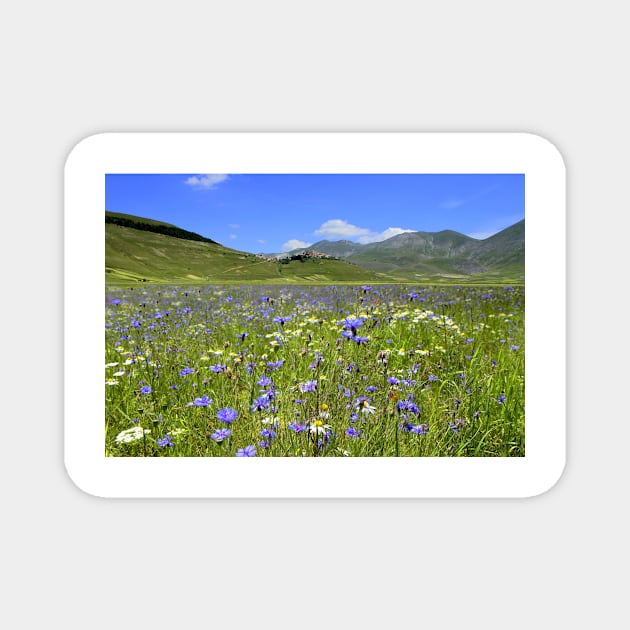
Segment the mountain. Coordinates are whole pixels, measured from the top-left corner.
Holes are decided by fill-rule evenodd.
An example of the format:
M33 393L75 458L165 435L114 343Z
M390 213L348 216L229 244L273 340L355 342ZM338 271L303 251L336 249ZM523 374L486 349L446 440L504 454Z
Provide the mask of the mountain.
M452 230L436 232L407 232L376 243L360 244L345 240L337 241L324 240L310 245L308 249L332 255L370 270L389 275L398 280L423 278L436 281L442 278L459 278L476 280L524 282L525 241L525 222L523 220L486 239L478 240ZM298 249L288 253L295 254L305 249Z
M253 254L224 247L213 240L170 224L125 214L105 212L106 283L163 282L182 283L209 282L292 283L329 282L367 282L383 280L379 274L343 260L306 257L288 261L270 261Z

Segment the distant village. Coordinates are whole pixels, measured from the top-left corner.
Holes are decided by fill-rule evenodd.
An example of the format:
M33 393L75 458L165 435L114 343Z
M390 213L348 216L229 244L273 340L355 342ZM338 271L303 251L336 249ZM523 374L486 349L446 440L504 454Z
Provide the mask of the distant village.
M301 261L311 259L334 259L335 257L315 250L307 249L297 253L289 254L291 253L283 254L279 254L274 256L270 256L260 253L254 255L258 258L267 261L274 262L287 263L291 261Z

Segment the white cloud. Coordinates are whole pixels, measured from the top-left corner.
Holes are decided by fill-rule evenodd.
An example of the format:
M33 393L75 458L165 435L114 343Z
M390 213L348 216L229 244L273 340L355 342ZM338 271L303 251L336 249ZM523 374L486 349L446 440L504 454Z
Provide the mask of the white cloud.
M372 233L369 235L359 237L358 242L362 244L372 243L377 242L383 241L398 235L405 233L414 232L415 230L399 228L397 227L390 227L382 232L378 233Z
M227 226L233 229L237 229L240 228L240 225L238 224L230 224Z
M363 244L379 242L400 234L408 232L413 232L414 230L395 227L389 227L385 230L381 232L375 232L367 228L363 228L349 223L341 219L333 219L325 222L315 232L316 235L331 239L346 239L351 240L356 239L357 242Z
M229 178L229 175L221 174L206 174L204 175L192 176L185 180L186 184L196 189L206 189L206 190L214 188L219 184Z
M306 242L296 239L291 239L282 245L281 251L286 252L290 251L294 249L310 247L311 243Z
M263 244L267 242L263 239L258 239L257 242L261 244Z
M237 237L237 235L235 234L230 234L229 237L231 239L236 239Z
M315 230L315 234L327 238L350 238L369 235L372 232L368 229L359 227L340 219L333 219L327 221L321 225L319 229Z

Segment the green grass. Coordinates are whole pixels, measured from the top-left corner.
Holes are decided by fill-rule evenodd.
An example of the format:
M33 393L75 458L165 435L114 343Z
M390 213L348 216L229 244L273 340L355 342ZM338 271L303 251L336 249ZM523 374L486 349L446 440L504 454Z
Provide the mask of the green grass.
M142 231L111 224L106 224L106 284L126 284L142 282L157 283L260 282L283 283L312 282L367 282L380 279L380 275L347 262L331 259L314 259L303 261L292 261L286 264L264 260L250 254L231 249L215 244L178 239L152 232Z

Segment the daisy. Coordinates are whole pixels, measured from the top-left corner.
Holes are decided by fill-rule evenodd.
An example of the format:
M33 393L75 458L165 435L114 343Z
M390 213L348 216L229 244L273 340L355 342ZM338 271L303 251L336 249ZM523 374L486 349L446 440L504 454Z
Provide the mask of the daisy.
M324 424L322 420L317 420L310 424L310 433L319 435L320 434L326 434L332 427L328 424Z

